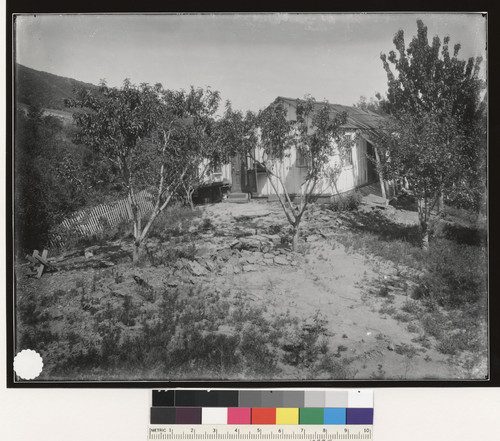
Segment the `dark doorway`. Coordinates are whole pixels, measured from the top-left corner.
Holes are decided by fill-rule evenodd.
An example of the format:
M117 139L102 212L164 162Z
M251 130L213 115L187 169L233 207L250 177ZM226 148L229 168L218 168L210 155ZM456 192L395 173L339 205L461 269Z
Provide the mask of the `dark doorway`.
M376 167L376 158L374 149L373 145L369 142L368 141L366 142L367 146L367 179L368 183L371 183L377 181L378 177Z

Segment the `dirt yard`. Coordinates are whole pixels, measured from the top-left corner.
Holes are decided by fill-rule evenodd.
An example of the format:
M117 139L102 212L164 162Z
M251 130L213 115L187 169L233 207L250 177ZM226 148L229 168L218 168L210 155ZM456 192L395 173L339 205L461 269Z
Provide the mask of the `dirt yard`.
M337 237L350 229L354 218L348 213L336 213L314 205L301 226L301 241L298 251L291 251L285 238L288 228L284 215L277 203L254 201L246 204L220 203L201 207L202 215L193 219L189 226L179 224L179 230L186 229L192 240L179 233L166 239L155 237L148 241L148 260L137 267L130 262L131 244L129 239L69 252L54 259L59 272L44 274L40 280L25 277L25 265L17 268L18 292L19 347L40 350L46 367L40 379L78 378L93 379L92 371L100 379L120 378L120 369L113 368L109 372L93 367L91 353L96 352L95 360L103 360L102 345L122 343L126 337L137 335L157 320L166 298L157 294L161 289L165 293L187 286L206 288L228 305L227 314L243 304L262 311L265 318L277 324L285 316L285 323L310 323L319 314L323 321L319 338L332 359L346 367L345 377L351 379L437 379L485 378L486 362L484 357L471 364L458 361L471 355L464 352L452 357L438 350L438 341L423 329L419 304L410 297L419 271L364 252L359 253L341 244ZM417 224L417 213L389 208L382 213L393 222L403 225ZM245 328L219 317L217 333L237 338ZM303 378L300 365L282 365L280 374L273 378ZM131 366L127 379L143 378ZM177 328L171 332L189 334L190 330ZM186 250L173 256L173 248ZM237 378L253 379L249 374ZM217 310L217 304L207 304Z
M293 258L287 261L283 258L274 258L274 263L264 261L258 265L260 255L254 258L253 253L239 259L243 271L223 277L214 277L214 283L224 286L243 286L253 295L254 301L264 304L270 314L282 314L289 311L291 315L306 319L311 317L318 311L328 319L329 343L332 350L340 351L345 348L344 356L352 359L350 366L356 373L356 378L366 379L383 370L387 378L400 379L455 378L460 375L456 368L448 363L448 357L431 348L412 342L417 336L407 330L408 324L379 311L385 301L383 297L374 296L369 293L382 282L390 279L393 283L394 308L398 310L409 299L404 289L397 287L398 271L392 264L346 251L344 246L335 241L335 229L343 228L341 223L326 213L318 212L302 225L303 247L307 250L305 256L292 254ZM283 215L278 205L254 202L249 204L219 204L206 209L205 216L213 219L218 228L223 229L233 224L237 228L255 228L257 233L283 221ZM418 222L416 213L400 212L398 216L402 222Z

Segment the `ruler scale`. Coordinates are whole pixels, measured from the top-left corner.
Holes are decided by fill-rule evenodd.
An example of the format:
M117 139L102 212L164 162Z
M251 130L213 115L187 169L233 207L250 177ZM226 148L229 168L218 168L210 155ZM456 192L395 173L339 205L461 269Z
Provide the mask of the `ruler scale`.
M191 425L150 425L148 429L148 441L175 440L205 440L209 439L218 440L222 439L227 440L297 440L320 441L347 440L363 440L372 441L372 425L313 426L287 425L265 426L235 425L200 425L195 427Z
M371 441L373 428L373 392L357 390L314 390L310 391L230 390L177 390L153 391L152 403L148 433L148 441L159 440L251 440L260 441L264 440L305 441L363 440Z

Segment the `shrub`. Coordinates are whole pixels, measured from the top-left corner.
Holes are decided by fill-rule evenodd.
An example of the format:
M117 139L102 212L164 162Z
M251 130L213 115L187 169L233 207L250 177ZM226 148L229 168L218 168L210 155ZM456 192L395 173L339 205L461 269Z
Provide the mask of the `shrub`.
M309 367L317 358L321 350L322 345L318 343L318 339L322 336L326 335L326 325L327 321L321 317L321 316L318 312L311 322L303 325L301 330L295 335L291 342L284 345L283 348L286 352L285 361L293 366L301 365L302 366Z
M206 232L214 228L212 221L210 218L203 218L203 220L201 224L199 226L199 230L202 231Z
M274 225L270 225L267 229L267 234L273 235L280 234L283 228L283 226L279 224L272 224Z
M200 218L202 213L198 208L194 210L186 206L179 204L170 207L158 215L155 221L152 225L149 232L149 237L155 237L165 241L172 236L180 236L187 232L194 219Z
M347 196L342 196L338 195L332 202L327 205L327 208L331 210L336 212L347 211L352 211L357 209L361 202L362 196L358 191L349 193Z
M487 261L485 249L466 245L459 245L444 239L440 239L431 243L426 262L427 271L421 280L420 286L414 294L414 298L429 296L437 301L439 305L454 308L473 304L486 299L487 289Z
M436 348L441 352L448 355L455 355L460 352L467 351L465 350L473 351L478 349L478 341L477 334L473 330L467 329L463 329L448 333L441 338Z
M154 248L145 247L148 260L152 265L157 267L162 265L167 266L173 266L175 262L182 258L193 261L196 256L196 246L193 242L188 245L177 247L170 244L161 244Z
M427 313L422 317L421 322L423 328L426 333L438 339L442 337L447 329L447 323L446 316L438 311L431 313Z

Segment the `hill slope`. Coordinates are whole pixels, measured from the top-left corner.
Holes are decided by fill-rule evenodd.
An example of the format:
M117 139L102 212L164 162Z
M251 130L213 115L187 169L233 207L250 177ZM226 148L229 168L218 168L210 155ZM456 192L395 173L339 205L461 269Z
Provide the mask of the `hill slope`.
M33 105L48 109L52 109L65 110L64 100L73 97L73 89L83 87L96 90L99 88L92 84L32 69L16 63L15 80L15 84L16 100L18 104Z

